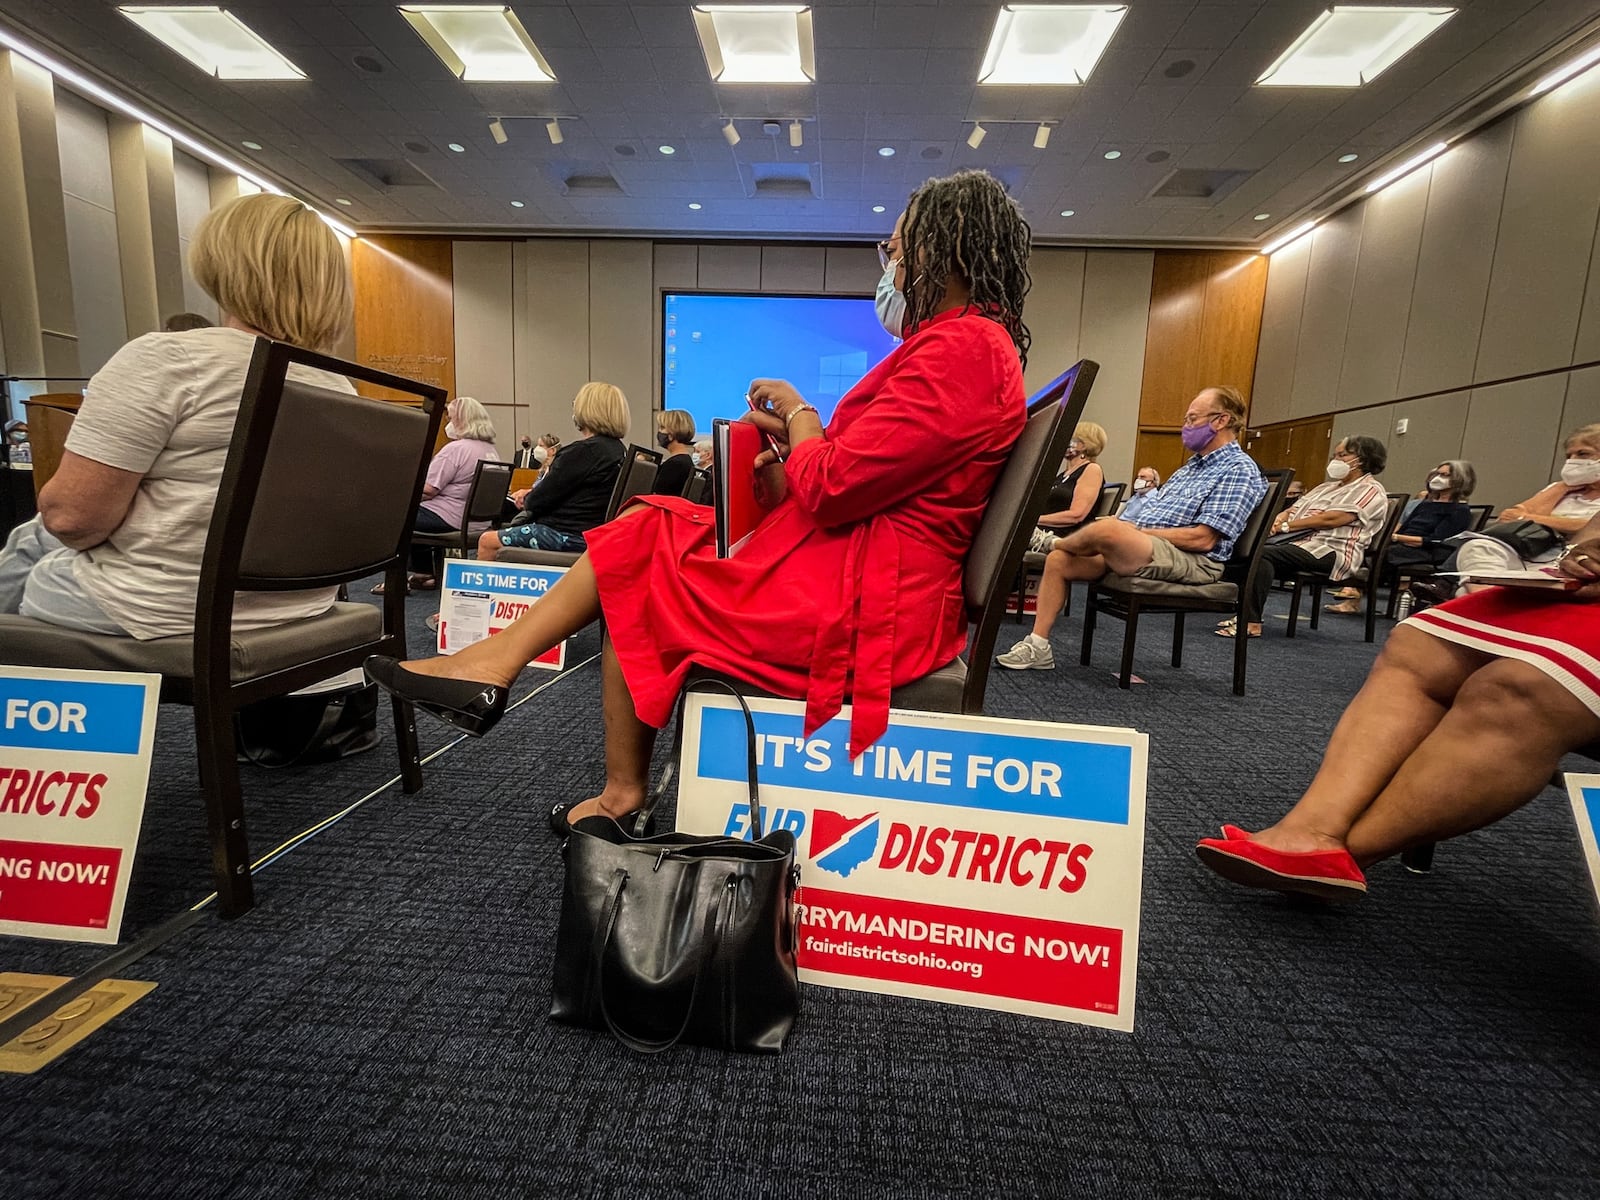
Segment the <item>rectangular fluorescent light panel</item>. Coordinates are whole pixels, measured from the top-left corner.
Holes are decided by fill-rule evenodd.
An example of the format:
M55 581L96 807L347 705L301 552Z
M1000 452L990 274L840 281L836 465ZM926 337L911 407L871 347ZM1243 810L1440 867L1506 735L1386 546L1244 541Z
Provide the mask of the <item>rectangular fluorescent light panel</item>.
M1053 86L1079 85L1086 82L1127 12L1127 5L1005 5L1001 6L977 82L990 85Z
M718 83L810 84L816 76L811 9L805 6L698 5L692 13L712 80Z
M1531 93L1535 97L1583 73L1600 61L1600 47L1596 47L1540 80Z
M1255 83L1262 86L1356 87L1371 81L1424 40L1455 14L1456 9L1436 7L1366 7L1336 6L1321 14Z
M1316 221L1308 221L1260 249L1260 254L1269 257L1287 246L1298 241L1316 228Z
M401 15L455 75L467 82L554 82L554 73L514 13L505 5L459 5L455 6L400 6Z
M154 7L124 6L119 11L142 29L210 75L223 80L278 80L306 78L301 70L236 17L215 6Z

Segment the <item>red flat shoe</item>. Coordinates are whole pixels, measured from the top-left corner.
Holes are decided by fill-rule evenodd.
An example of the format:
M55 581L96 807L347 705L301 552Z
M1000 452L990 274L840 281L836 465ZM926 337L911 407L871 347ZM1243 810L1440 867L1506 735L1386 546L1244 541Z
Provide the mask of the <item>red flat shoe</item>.
M1203 839L1196 846L1197 855L1204 864L1228 880L1247 886L1311 895L1328 901L1351 902L1366 892L1365 878L1352 856L1346 850L1327 850L1303 852L1279 852L1250 840Z

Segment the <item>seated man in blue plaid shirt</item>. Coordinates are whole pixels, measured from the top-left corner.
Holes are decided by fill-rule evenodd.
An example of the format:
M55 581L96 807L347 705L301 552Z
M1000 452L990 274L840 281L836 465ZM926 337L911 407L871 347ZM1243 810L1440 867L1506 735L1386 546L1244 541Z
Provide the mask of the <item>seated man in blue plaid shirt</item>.
M1219 581L1236 540L1268 488L1259 469L1238 444L1247 409L1241 394L1230 386L1204 388L1189 405L1180 437L1192 456L1147 503L1137 507L1133 515L1099 520L1056 542L1044 565L1033 632L995 660L1010 669L1051 669L1055 665L1048 637L1072 580L1098 579L1109 572L1181 584L1207 584Z

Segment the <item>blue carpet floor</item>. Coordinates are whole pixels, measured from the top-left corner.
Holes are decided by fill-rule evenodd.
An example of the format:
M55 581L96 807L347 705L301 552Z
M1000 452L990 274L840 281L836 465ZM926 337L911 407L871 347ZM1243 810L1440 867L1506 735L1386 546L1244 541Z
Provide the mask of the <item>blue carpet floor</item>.
M1593 1130L1600 1126L1600 923L1564 797L1553 790L1499 826L1442 847L1432 876L1379 865L1363 903L1339 911L1228 887L1198 866L1191 847L1224 819L1266 824L1294 800L1375 654L1348 618L1289 643L1270 616L1268 636L1252 645L1249 696L1230 695L1230 645L1195 623L1184 670L1166 667L1165 621L1151 621L1131 692L1114 686L1120 624L1103 623L1094 668L1077 667L1078 620L1057 627L1055 672L995 673L988 704L995 715L1134 726L1152 735L1137 1029L1132 1035L936 1004L810 987L788 1053L770 1060L685 1049L649 1059L546 1020L561 862L543 820L547 800L587 794L600 783L597 666L571 670L482 741L462 742L430 766L422 795L388 791L257 875L258 909L235 923L209 917L126 973L159 984L149 997L39 1075L0 1077L0 1196L296 1197L301 1196L1461 1196L1600 1195ZM210 891L187 710L162 708L159 750L124 940ZM253 847L258 853L379 786L395 772L391 739L375 752L333 767L244 776ZM0 939L0 969L73 973L100 956L96 948ZM430 597L411 599L417 646ZM425 750L452 740L444 726L427 724ZM594 632L578 637L574 663L599 649ZM550 678L528 672L518 693Z

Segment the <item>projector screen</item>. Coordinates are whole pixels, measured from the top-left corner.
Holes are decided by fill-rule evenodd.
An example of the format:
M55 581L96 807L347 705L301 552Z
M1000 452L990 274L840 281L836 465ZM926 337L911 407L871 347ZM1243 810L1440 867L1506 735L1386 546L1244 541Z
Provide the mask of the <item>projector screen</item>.
M817 409L824 422L830 419L837 401L899 343L879 323L872 298L667 292L663 296L663 408L688 410L693 416L698 436L709 436L713 417L736 418L748 409L744 398L752 378L786 378Z

